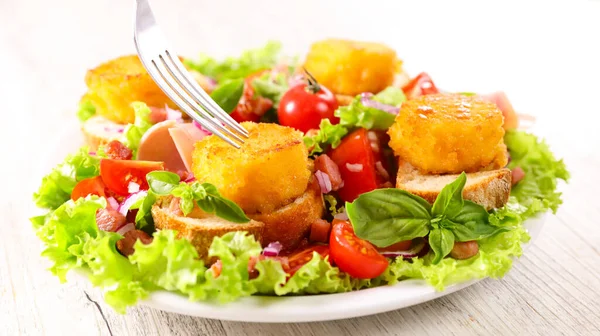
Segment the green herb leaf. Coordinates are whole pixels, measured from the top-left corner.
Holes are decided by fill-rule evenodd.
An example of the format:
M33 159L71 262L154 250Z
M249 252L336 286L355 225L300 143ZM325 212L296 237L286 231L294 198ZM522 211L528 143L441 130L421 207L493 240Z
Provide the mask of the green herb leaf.
M235 223L248 223L250 220L239 206L230 200L222 197L214 185L207 183L203 183L202 186L206 192L206 198L197 200L199 207L206 212L213 213L222 218Z
M141 198L132 205L129 209L138 209L135 219L136 228L142 230L150 235L154 232L155 228L153 218L151 212L152 207L156 201L156 195L151 191L153 190L148 190L146 197Z
M507 231L510 229L503 227L499 227L493 226L488 223L474 221L470 221L465 224L457 225L451 230L454 235L456 241L462 242L476 240L480 240L485 238L490 237L498 233Z
M443 228L434 228L429 234L429 244L435 255L434 259L432 260L432 264L438 264L443 258L449 254L453 247L454 243L454 234L450 230Z
M95 106L91 103L92 102L87 100L80 103L79 108L76 114L80 121L83 122L87 121L90 118L96 114L96 110Z
M398 106L407 100L403 90L397 87L391 86L385 89L374 96L373 99L377 101L389 105Z
M364 106L361 102L361 98L359 94L350 105L339 107L334 113L334 115L340 118L340 125L350 128L355 127L360 127L368 129L387 130L393 123L396 116L394 115L378 109Z
M429 203L421 198L399 189L377 189L361 195L351 203L346 202L346 211L357 236L370 242L379 247L386 247L398 242L426 236L429 231L429 224L431 217Z
M225 81L221 84L215 88L215 89L210 95L211 97L225 112L230 113L235 109L239 102L243 94L244 90L244 79L242 78Z
M279 74L272 78L272 73L267 73L263 75L252 80L252 84L255 94L261 97L270 99L273 103L273 108L277 109L280 101L284 93L288 91L289 87L287 77L285 74Z
M202 54L197 61L185 60L185 64L192 69L202 74L213 78L220 82L224 80L231 79L244 78L257 71L264 69L272 68L278 62L281 45L279 42L270 41L264 47L245 51L238 57L229 57L222 61L219 61L209 56Z
M320 124L320 128L317 134L313 136L304 136L304 143L308 149L312 147L312 149L308 155L312 155L323 152L323 151L327 145L331 145L334 149L341 143L341 139L348 133L348 129L340 124L332 125L329 119L322 119Z
M180 176L174 173L166 171L154 171L147 174L146 177L151 191L157 195L164 196L169 195L175 188L179 186Z
M463 199L462 192L467 180L466 174L463 171L456 180L446 185L439 194L434 203L432 209L432 215L436 217L444 215L449 218L453 218L459 213L463 206Z

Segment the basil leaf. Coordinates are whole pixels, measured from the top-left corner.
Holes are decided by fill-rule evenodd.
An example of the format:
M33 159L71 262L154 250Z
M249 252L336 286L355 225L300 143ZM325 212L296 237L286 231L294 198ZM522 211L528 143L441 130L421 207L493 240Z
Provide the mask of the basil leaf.
M429 231L430 213L430 206L428 202L421 198L402 190L390 188L388 189L378 189L361 195L351 203L346 202L346 210L349 218L354 228L355 234L359 237L366 240L379 247L386 247L398 242L426 236Z
M130 209L138 209L135 219L136 228L142 230L151 235L154 230L154 223L153 218L151 212L152 207L156 201L156 196L150 189L147 195L143 198L130 207Z
M202 186L207 195L206 198L197 201L199 207L204 211L210 213L214 213L219 217L235 223L248 223L250 220L239 206L232 201L222 197L214 185L207 183L203 183Z
M211 93L211 97L225 112L230 113L235 109L239 102L243 94L244 90L244 78L235 79L226 81L221 84Z
M434 203L432 209L432 214L434 217L444 215L450 218L454 218L461 210L464 203L462 193L467 178L465 173L463 171L456 180L446 185L439 194Z
M171 195L175 196L180 198L180 208L185 216L192 211L194 206L194 202L196 198L191 186L184 182L180 182L178 186L171 191Z
M437 264L446 256L450 253L453 247L454 243L454 234L450 230L443 228L434 228L429 234L429 244L435 255L434 259L432 260L432 264Z
M179 175L171 172L165 171L154 171L147 174L146 177L148 183L151 191L157 195L164 196L169 195L179 184L180 179Z
M452 217L447 217L452 221L457 223L466 224L469 222L480 222L489 223L489 214L484 207L478 204L468 200L464 200L463 206L460 210L456 215Z
M509 228L503 227L499 227L493 226L488 223L485 223L472 221L463 225L459 224L455 226L452 230L456 241L462 242L476 240L480 240L494 235L501 232L509 231Z

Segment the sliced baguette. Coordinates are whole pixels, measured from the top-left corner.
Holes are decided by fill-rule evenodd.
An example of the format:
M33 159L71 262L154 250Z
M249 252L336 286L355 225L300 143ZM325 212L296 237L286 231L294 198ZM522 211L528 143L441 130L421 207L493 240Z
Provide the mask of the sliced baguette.
M269 213L263 214L247 214L251 219L265 223L265 228L263 234L263 245L277 241L281 243L286 251L293 250L308 234L313 223L318 219L322 218L324 210L323 200L319 185L315 178L310 179L306 192L292 202Z
M99 115L95 115L84 122L81 127L85 141L91 151L96 151L99 146L107 143L115 139L119 139L122 135L125 126L109 120Z
M244 224L233 223L221 218L203 212L197 207L187 216L181 216L169 209L169 205L173 197L170 196L159 199L151 209L156 229L170 229L178 231L179 238L184 238L190 241L197 251L199 255L205 262L209 263L214 260L208 259L208 250L214 238L222 236L229 232L240 231L245 231L254 236L257 241L262 241L263 232L265 227L264 223L254 220Z
M503 167L502 169L472 173L467 174L467 181L463 193L464 199L470 200L483 206L488 210L502 207L508 200L511 187L511 170ZM458 174L440 175L423 175L406 161L400 161L399 166L396 183L396 187L422 197L432 204L444 186L453 181L459 176Z

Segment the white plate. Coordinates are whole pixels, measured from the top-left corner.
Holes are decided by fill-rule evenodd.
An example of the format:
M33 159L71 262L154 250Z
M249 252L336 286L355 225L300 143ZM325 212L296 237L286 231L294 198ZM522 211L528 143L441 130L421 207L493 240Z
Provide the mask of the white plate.
M439 292L421 280L406 280L391 286L384 286L346 293L283 297L255 296L244 298L228 304L223 305L200 302L191 302L183 296L165 291L158 291L151 294L149 298L140 302L140 304L166 311L200 317L234 321L257 322L303 322L332 320L364 316L398 309L429 301L457 291L474 284L481 280L474 280L454 285L448 286L445 291ZM83 142L79 124L65 125L65 132L61 135L49 154L43 172L47 173L52 167L63 160L66 155L77 150ZM525 224L530 233L532 239L524 248L530 246L540 233L546 218L546 213L537 218L528 220Z

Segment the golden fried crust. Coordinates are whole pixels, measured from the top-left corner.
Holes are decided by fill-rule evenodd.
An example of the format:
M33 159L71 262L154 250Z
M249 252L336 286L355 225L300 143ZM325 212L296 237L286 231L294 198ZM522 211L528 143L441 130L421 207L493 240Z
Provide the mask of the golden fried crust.
M192 170L197 181L213 183L225 198L230 199L240 206L247 214L260 213L268 213L289 203L304 193L311 174L308 168L307 150L303 142L302 133L291 128L273 124L259 124L247 122L241 124L249 131L249 137L239 150L231 146L216 136L209 136L196 143L193 158Z
M293 250L303 238L307 236L312 223L323 216L324 210L322 195L317 181L313 178L309 184L304 194L289 204L270 213L249 215L248 216L253 219L264 223L265 227L263 234L263 246L271 242L279 241L287 251Z
M507 162L507 150L503 140L504 133L502 112L492 103L473 97L451 94L438 94L436 95L426 95L403 103L394 123L388 131L390 138L389 144L397 156L410 163L422 173L436 174L468 172L476 172L483 169L490 170L497 169L505 166Z
M254 220L244 224L232 223L218 217L202 213L200 209L194 209L193 217L185 217L174 214L167 208L170 198L162 202L157 202L152 208L151 212L157 229L170 229L178 231L178 237L189 240L198 252L200 257L207 263L213 261L208 258L208 250L214 238L222 236L227 233L237 231L245 231L254 236L257 241L261 242L265 224Z
M307 55L304 66L320 83L335 93L353 96L363 92L377 93L393 83L395 74L400 65L394 50L382 44L336 39L329 39L314 43Z

